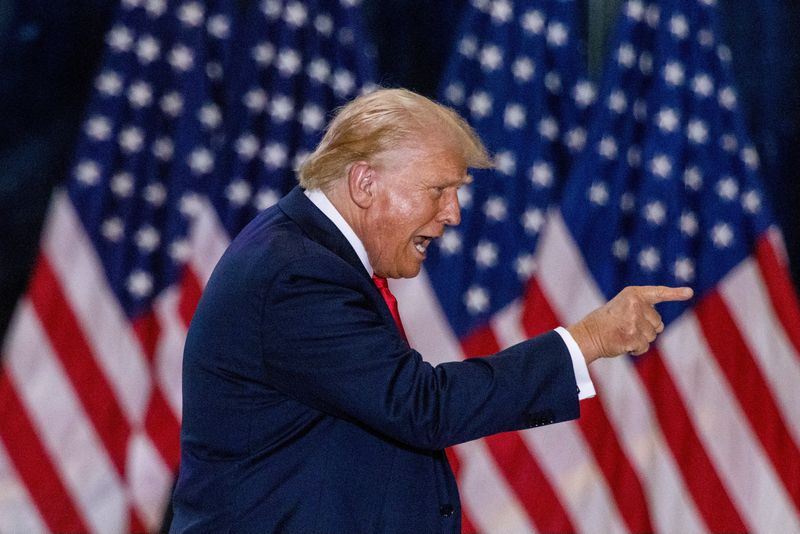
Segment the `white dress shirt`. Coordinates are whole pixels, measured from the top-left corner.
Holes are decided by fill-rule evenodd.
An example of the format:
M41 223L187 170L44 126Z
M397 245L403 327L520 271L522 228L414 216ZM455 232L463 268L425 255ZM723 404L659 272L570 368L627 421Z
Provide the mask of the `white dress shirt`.
M373 272L366 250L362 242L350 226L323 192L319 189L305 190L305 194L309 199L337 228L344 236L355 251L368 273L372 276ZM595 389L589 373L585 359L578 345L568 330L560 326L554 330L561 336L569 351L578 388L578 396L580 400L596 396Z

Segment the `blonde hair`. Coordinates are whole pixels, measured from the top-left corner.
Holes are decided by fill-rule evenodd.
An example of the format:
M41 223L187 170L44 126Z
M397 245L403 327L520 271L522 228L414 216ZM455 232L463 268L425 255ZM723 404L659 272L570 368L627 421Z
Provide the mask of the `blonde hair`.
M324 188L345 175L350 164L359 160L365 160L405 143L425 142L420 138L450 141L455 151L460 151L468 168L491 168L492 163L486 149L475 132L456 112L425 97L404 89L380 89L371 93L360 96L339 109L329 125L323 138L315 150L306 158L297 171L300 184L305 189Z

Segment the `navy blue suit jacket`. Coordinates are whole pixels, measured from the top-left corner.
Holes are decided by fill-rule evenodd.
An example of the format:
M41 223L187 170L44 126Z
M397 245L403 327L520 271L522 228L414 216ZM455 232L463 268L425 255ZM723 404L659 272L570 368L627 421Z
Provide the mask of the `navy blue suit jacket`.
M212 274L190 326L183 362L183 418L180 474L174 493L173 532L393 533L460 532L460 506L455 481L442 449L491 434L578 418L577 388L568 349L553 331L488 357L431 366L401 338L389 310L351 246L333 224L296 188L275 206L256 217L231 244Z

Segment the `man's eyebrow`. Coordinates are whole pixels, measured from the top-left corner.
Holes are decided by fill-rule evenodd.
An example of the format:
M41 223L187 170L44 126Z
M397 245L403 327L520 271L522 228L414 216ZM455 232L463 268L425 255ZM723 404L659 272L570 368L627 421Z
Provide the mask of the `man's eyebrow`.
M457 188L466 185L471 184L473 181L472 175L467 174L462 177L456 180L449 181L443 184L439 185L431 185L431 187L455 187Z

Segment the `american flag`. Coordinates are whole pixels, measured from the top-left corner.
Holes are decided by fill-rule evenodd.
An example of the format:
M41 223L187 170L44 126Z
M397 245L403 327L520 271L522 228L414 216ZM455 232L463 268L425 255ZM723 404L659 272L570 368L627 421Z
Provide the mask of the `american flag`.
M31 285L18 307L3 346L0 376L0 532L99 532L156 531L160 527L178 463L181 402L181 357L186 328L205 282L229 240L256 212L271 205L294 184L294 160L315 146L330 111L368 87L375 74L360 25L357 0L279 1L122 0L114 23L106 37L106 52L96 79L74 163L65 187L54 195Z
M575 1L473 0L442 91L442 100L460 109L497 155L497 173L480 175L463 196L463 224L444 236L419 279L394 285L411 343L425 355L451 359L486 354L559 324L571 324L630 284L691 285L697 293L693 302L660 306L667 328L647 355L597 362L590 370L599 395L581 403L581 418L575 422L496 436L454 447L451 452L464 506L464 530L484 532L641 532L800 532L800 315L786 267L780 234L773 223L758 179L758 154L748 142L730 72L730 51L720 43L715 0L624 1L601 85L598 92L580 78Z

